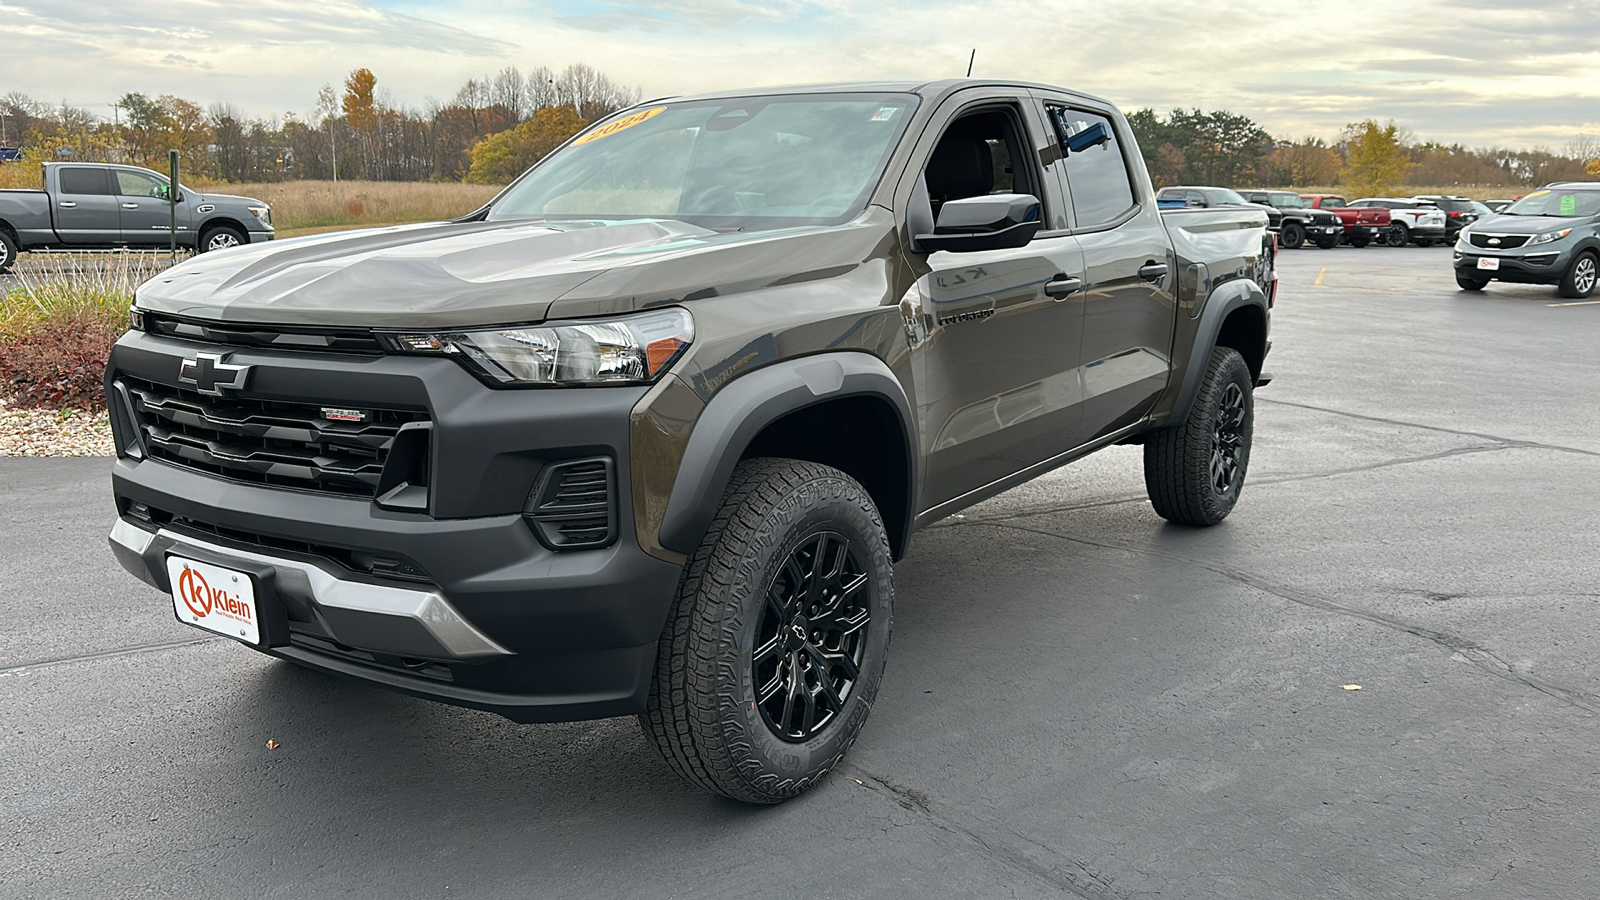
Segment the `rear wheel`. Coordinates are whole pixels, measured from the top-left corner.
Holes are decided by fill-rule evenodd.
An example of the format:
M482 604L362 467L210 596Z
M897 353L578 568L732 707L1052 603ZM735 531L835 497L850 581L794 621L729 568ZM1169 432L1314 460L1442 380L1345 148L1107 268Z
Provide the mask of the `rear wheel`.
M19 249L16 239L6 230L0 228L0 274L11 271L17 260Z
M1491 277L1479 275L1469 270L1463 270L1457 269L1455 273L1456 282L1461 289L1472 291L1481 291L1489 282Z
M1371 241L1371 236L1364 233L1363 234L1352 236L1349 241L1353 247L1360 248L1366 247Z
M1322 249L1332 249L1336 247L1338 243L1338 237L1333 237L1331 238L1322 239L1317 241L1317 246Z
M228 249L241 246L247 243L247 238L243 232L233 226L223 225L207 227L200 235L198 251L203 253L217 250Z
M1283 223L1279 237L1279 245L1285 249L1297 249L1303 246L1305 239L1305 230L1300 224L1293 222Z
M1583 252L1576 257L1561 280L1558 290L1561 296L1569 298L1586 298L1595 290L1598 275L1600 275L1600 264L1593 252Z
M1404 247L1410 240L1409 228L1403 223L1393 223L1386 231L1384 235L1386 244L1392 247Z
M884 669L892 621L893 575L885 529L871 497L845 473L816 463L768 458L740 462L704 541L688 563L661 639L657 667L641 724L648 739L678 776L715 793L751 803L777 803L795 796L815 784L844 756L866 720Z
M1215 525L1229 515L1241 492L1248 467L1253 429L1253 386L1250 369L1240 354L1232 348L1217 347L1212 352L1205 377L1186 420L1180 425L1159 429L1149 434L1144 442L1144 465L1147 493L1158 515L1174 523L1203 526Z

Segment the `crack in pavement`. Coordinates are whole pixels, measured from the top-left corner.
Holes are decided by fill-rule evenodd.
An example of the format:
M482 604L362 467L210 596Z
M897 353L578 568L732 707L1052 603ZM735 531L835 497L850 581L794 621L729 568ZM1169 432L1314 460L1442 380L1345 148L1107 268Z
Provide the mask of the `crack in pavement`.
M1543 449L1595 457L1600 457L1600 452L1570 446L1511 438L1487 433L1462 430L1352 412L1297 402L1256 397L1256 402L1292 407L1378 423L1486 440L1510 446Z
M967 812L957 813L945 810L925 793L894 783L847 762L836 770L861 786L886 796L902 808L919 816L940 830L975 843L988 855L1014 868L1022 870L1049 886L1087 900L1124 899L1136 896L1115 886L1111 878L1100 873L1083 861L1033 839L1023 833ZM1017 839L1055 858L1061 863L1042 862L1029 856L1025 850L1012 846Z
M1362 620L1432 642L1458 656L1477 669L1492 676L1536 691L1569 706L1592 713L1600 713L1600 695L1562 686L1530 674L1520 672L1492 651L1464 637L1434 629L1393 616L1349 605L1271 581L1257 575L1204 560L1114 541L1100 541L1007 523L971 522L966 523L1025 532L1091 546L1149 556L1190 565L1300 605Z
M0 668L0 677L19 674L27 671L86 661L91 661L165 650L215 642L222 638L201 637L183 640L148 644L56 658L42 660Z

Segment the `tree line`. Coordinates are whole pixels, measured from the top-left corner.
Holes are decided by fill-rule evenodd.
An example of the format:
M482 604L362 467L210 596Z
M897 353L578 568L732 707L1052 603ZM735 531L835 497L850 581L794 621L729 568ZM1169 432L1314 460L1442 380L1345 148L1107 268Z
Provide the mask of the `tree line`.
M178 96L127 93L113 105L110 120L82 108L48 105L15 91L0 98L1 145L21 147L28 161L75 160L130 163L165 170L168 149L180 149L186 177L233 182L263 182L288 180L475 181L501 184L585 125L640 100L640 89L623 85L586 64L576 64L557 72L541 66L525 74L514 66L464 84L448 101L430 100L419 110L390 103L370 69L353 69L341 85L323 85L309 114L287 112L280 117L248 117L228 102L204 106ZM35 166L4 166L17 172L0 183L38 178Z
M1369 119L1349 124L1331 144L1316 136L1293 140L1278 139L1247 117L1227 111L1174 110L1165 117L1149 108L1133 111L1128 118L1156 186L1187 184L1244 187L1338 186L1351 195L1378 196L1397 194L1406 186L1470 186L1524 188L1561 180L1581 180L1600 176L1600 139L1580 134L1559 151L1544 149L1469 148L1463 145L1420 141L1393 122L1382 123Z

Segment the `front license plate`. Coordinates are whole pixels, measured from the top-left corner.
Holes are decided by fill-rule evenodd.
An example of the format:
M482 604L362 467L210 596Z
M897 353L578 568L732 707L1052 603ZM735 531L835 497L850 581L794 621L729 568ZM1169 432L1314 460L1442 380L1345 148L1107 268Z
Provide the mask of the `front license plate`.
M1500 260L1496 258L1480 257L1477 261L1477 268L1480 270L1498 270L1500 266Z
M259 620L253 581L248 574L211 564L169 555L167 565L172 590L175 613L180 621L251 644L260 644Z

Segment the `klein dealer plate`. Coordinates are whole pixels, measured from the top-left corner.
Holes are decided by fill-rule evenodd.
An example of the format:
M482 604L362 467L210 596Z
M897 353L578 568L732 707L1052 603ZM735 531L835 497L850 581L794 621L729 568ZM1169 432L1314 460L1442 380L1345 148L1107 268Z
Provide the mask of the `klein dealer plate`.
M251 575L211 564L169 555L167 563L176 616L180 621L253 645L260 645L260 634L254 586Z

